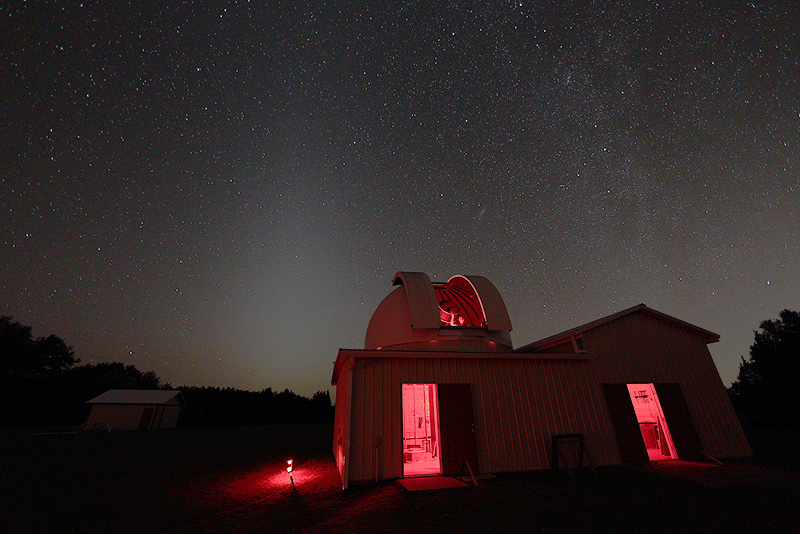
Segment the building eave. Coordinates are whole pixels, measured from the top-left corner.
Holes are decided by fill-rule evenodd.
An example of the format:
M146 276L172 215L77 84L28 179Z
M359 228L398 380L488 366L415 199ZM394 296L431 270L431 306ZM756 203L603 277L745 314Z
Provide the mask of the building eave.
M529 353L507 352L459 352L437 351L411 351L375 349L341 349L334 365L334 373L332 385L336 385L341 368L352 358L391 358L414 359L456 359L479 360L593 360L599 358L597 353Z
M635 306L585 324L545 338L518 348L514 352L525 353L538 352L553 346L570 341L571 338L580 337L585 333L600 326L634 313L641 312L661 320L676 327L686 330L699 336L708 344L717 342L721 339L719 335L648 307L644 303Z

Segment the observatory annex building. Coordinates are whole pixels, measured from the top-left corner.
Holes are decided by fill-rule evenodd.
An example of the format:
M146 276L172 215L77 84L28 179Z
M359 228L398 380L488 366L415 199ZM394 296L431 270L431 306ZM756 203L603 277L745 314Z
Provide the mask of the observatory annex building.
M626 462L750 456L751 452L706 345L720 340L718 335L652 309L642 304L514 350L510 335L512 325L504 301L495 286L484 277L456 275L443 283L433 283L425 273L398 272L392 281L396 288L378 305L367 327L364 350L340 349L334 365L332 383L337 388L333 451L343 484L437 474L493 473L542 469L584 460L573 448L556 446L562 437L581 443L596 466Z

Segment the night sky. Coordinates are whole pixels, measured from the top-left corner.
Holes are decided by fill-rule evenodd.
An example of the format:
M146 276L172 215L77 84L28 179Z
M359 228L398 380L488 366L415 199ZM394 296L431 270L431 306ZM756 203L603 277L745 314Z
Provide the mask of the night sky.
M32 326L34 335L58 334L85 363L122 361L177 385L208 385L256 390L289 388L304 395L327 389L338 348L362 348L368 320L399 270L427 272L435 282L457 273L485 275L500 289L511 316L516 347L641 303L722 335L710 349L726 386L734 379L760 321L800 307L800 13L799 2L464 2L280 2L3 2L0 16L0 313Z

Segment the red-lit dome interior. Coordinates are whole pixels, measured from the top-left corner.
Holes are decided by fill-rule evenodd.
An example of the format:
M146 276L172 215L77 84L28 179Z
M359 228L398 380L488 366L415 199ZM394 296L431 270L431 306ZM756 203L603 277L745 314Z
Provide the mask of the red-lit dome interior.
M370 321L365 338L365 349L420 350L430 351L503 352L512 350L510 335L511 325L504 302L494 285L485 278L478 276L455 275L446 282L433 284L424 273L399 272L395 275L394 284L399 286L378 305Z
M455 276L445 283L439 284L434 283L433 287L437 298L442 326L469 327L486 327L486 321L479 298L475 290L466 278L459 276Z

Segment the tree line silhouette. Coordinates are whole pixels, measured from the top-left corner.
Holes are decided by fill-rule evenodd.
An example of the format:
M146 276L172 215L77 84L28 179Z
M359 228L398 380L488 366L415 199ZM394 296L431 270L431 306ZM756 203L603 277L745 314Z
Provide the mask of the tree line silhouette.
M134 366L117 362L79 365L81 360L75 357L73 349L56 335L34 338L31 327L14 321L12 317L0 316L0 425L78 425L85 421L90 408L87 401L111 389L174 389L169 383L162 384L160 378L152 371L142 372ZM203 424L278 424L331 422L334 417L329 392L317 392L309 399L287 389L277 394L268 388L259 392L246 391L230 388L185 386L178 388L187 402L178 424L192 425Z
M163 384L153 371L144 372L119 362L81 365L72 348L56 335L33 338L31 327L19 323L7 316L0 316L0 425L73 425L82 423L88 415L89 407L86 402L110 389L172 389L171 384ZM762 321L755 334L748 361L742 358L737 379L728 390L734 407L756 425L796 427L800 422L800 404L796 401L794 392L800 375L800 312L782 309L778 319ZM333 420L333 406L328 392L319 391L309 399L287 389L276 393L269 388L256 392L228 388L185 386L180 388L186 403L179 424L269 424L329 422Z
M800 312L784 309L780 313L778 318L762 321L759 330L754 331L754 342L750 349L750 355L746 361L742 356L737 379L727 391L736 410L745 416L748 422L758 426L796 428L800 423L800 403L797 399L797 385L800 378Z
M310 399L299 395L287 389L277 393L268 388L259 392L245 391L232 388L206 387L179 387L187 404L182 412L179 424L194 425L223 424L279 424L302 423L324 423L333 421L333 409L329 392L318 391Z

